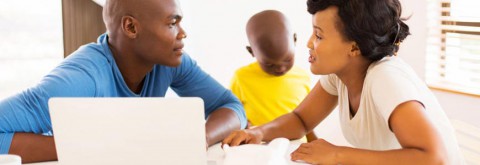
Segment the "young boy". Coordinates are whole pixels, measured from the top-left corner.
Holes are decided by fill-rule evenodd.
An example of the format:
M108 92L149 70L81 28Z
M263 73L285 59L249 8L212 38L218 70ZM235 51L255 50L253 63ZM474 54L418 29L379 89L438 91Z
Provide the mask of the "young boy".
M288 21L281 12L273 10L267 10L256 14L249 19L246 28L248 40L251 46L247 46L247 50L257 61L252 63L237 70L233 78L231 88L232 92L240 99L244 106L249 123L249 127L261 125L271 121L284 114L291 112L305 97L310 91L310 77L307 71L293 65L294 63L294 48L296 40L296 34L291 31ZM311 141L316 139L313 133L307 135L307 141Z

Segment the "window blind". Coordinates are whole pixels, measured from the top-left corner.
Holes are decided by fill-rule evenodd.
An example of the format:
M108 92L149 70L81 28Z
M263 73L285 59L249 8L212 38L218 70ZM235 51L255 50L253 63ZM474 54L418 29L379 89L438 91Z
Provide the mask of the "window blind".
M463 93L480 96L480 10L477 8L480 4L477 0L428 0L427 25L428 29L427 48L426 80L430 87Z

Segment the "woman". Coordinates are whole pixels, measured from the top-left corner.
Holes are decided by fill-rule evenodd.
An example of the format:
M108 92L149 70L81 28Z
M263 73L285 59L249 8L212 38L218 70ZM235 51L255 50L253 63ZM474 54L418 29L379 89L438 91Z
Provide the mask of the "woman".
M299 160L314 164L464 164L454 135L454 131L442 109L429 89L418 77L410 67L399 58L395 56L400 44L409 34L409 28L401 19L401 6L399 0L307 0L308 10L313 16L312 21L314 30L308 42L308 46L310 54L311 71L318 75L326 75L319 81L311 92L293 112L280 117L271 122L252 129L233 132L222 142L234 146L246 143L258 143L271 140L278 137L285 137L291 139L298 139L311 131L338 106L341 126L345 137L355 148L336 146L322 139L303 144L291 154L292 160Z

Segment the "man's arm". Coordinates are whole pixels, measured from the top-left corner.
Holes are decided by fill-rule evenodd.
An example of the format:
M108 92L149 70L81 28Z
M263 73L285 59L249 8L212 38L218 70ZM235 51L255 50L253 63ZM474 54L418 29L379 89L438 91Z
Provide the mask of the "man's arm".
M210 146L222 140L228 136L232 131L240 129L241 126L240 121L234 111L231 110L227 108L220 108L211 113L208 117L206 123L206 131L207 145Z
M22 163L27 163L47 161L52 161L57 160L57 156L55 147L54 138L50 136L46 136L30 133L15 133L12 140L9 152L9 154L13 154L18 155L22 158Z
M44 136L44 134L51 134L52 128L48 107L48 100L52 97L71 97L75 96L79 97L94 96L95 90L95 85L92 77L88 74L86 69L64 63L55 69L41 80L41 82L34 87L25 90L18 94L2 100L0 100L0 154L19 154L24 162L32 162L52 160L56 160L55 147L53 143L53 137Z

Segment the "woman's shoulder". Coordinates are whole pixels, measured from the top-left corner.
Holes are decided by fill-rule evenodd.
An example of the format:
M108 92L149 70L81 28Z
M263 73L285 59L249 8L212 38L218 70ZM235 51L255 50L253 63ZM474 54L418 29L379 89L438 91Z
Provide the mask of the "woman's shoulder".
M393 76L396 77L398 76L410 78L416 77L415 71L411 68L411 66L404 62L401 58L396 56L391 56L393 57L385 57L382 59L378 61L372 63L369 67L367 71L367 78L371 77L375 78L384 77L389 77Z
M379 61L372 63L368 69L367 74L365 78L364 87L377 90L375 91L380 93L393 90L394 89L400 89L404 90L409 89L413 90L423 88L424 83L411 67L400 58L395 56L393 57L387 57Z

